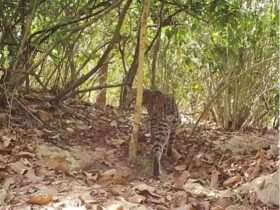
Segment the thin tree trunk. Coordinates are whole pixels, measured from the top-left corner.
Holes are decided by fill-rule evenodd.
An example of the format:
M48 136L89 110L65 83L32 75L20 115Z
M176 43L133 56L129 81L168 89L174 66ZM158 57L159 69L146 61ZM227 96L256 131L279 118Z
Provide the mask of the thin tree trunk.
M156 76L157 62L158 54L160 47L160 35L159 35L154 46L153 53L152 67L151 72L151 89L155 89L156 87ZM161 34L161 32L158 33ZM161 30L160 28L159 30Z
M99 85L102 86L106 86L107 82L108 65L108 63L105 63L101 68L99 78ZM96 104L100 107L105 107L106 103L106 98L107 90L105 87L103 90L102 88L96 98Z
M155 89L156 87L156 73L158 60L158 56L160 48L161 35L161 31L162 25L161 26L162 21L163 3L162 3L159 15L158 21L158 25L157 36L153 50L152 61L151 78L151 89Z
M231 79L229 76L226 81L228 85L224 91L224 95L223 99L224 103L224 120L223 127L228 130L231 125L230 124L230 116L231 108L230 110L231 105L230 98ZM227 47L226 50L226 61L225 65L226 71L229 71L231 67L230 68L229 57L229 47ZM229 37L228 27L227 29L227 34Z
M114 47L116 42L119 40L120 32L122 26L128 9L132 1L133 0L128 0L125 5L119 18L117 26L110 44L108 46L101 57L96 66L92 69L86 74L81 77L71 84L54 99L54 102L58 103L59 101L64 100L67 96L68 95L78 87L94 75L100 68L105 62L108 58L111 52Z
M149 0L144 0L143 4L143 8L141 16L140 25L139 47L138 67L137 72L137 92L135 110L132 135L129 146L129 159L131 162L135 162L137 154L138 137L140 120L142 108L143 90L144 68L144 57L146 37L146 28L149 10Z
M132 63L128 72L123 81L124 84L126 84L126 86L122 87L121 91L120 100L120 108L125 108L127 107L127 103L126 98L127 100L127 95L128 89L131 89L133 84L134 79L137 71L138 65L139 47L139 43L140 25L139 28L137 35L137 41L135 50L134 54L133 63Z
M31 1L31 11L30 15L27 15L25 20L25 13L24 15L25 10L25 4L23 0L22 2L22 6L24 7L22 10L23 25L22 26L22 36L20 45L18 50L17 53L15 62L13 64L11 71L13 75L13 76L9 78L8 83L9 88L12 89L16 88L21 85L24 81L27 75L28 68L32 65L30 65L31 61L32 51L28 38L29 39L31 32L32 23L37 7L37 2L35 1Z

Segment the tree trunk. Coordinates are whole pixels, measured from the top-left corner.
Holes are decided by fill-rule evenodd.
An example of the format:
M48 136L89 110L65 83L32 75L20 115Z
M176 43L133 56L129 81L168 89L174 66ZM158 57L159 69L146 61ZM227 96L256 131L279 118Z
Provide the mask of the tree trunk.
M152 65L151 74L151 89L155 89L156 87L156 76L157 62L158 54L160 47L160 38L161 32L159 32L159 36L157 37L155 45L154 44L153 55ZM161 31L160 27L159 30Z
M98 72L101 66L105 63L109 56L112 50L114 49L116 42L118 42L120 37L120 31L122 26L128 9L132 1L133 0L127 0L122 11L119 16L119 19L114 32L112 39L110 43L97 63L95 67L93 67L90 71L73 82L69 85L66 86L68 87L61 92L60 92L53 101L54 103L58 103L66 98L72 92L82 84L89 79L97 72Z
M137 42L134 55L133 62L131 65L129 70L127 74L124 79L123 83L126 84L126 85L122 87L120 97L120 108L127 108L127 103L126 98L127 100L127 95L128 89L131 89L133 84L134 79L137 71L138 65L139 47L139 41L140 29L140 25L139 28L137 35Z
M137 72L137 92L135 110L133 125L133 130L129 146L129 159L131 162L135 162L137 153L138 136L140 120L142 108L143 90L144 68L144 54L145 50L146 34L146 28L149 10L149 0L144 0L143 4L143 8L141 16L140 25L139 47L138 67Z
M105 63L101 68L99 76L99 85L102 86L106 86L107 80L108 67L108 63ZM107 90L108 89L104 88L103 89L102 88L96 98L96 104L100 107L105 107L106 103L106 96Z
M162 24L162 18L163 8L163 4L162 2L160 11L159 13L158 22L157 37L155 41L155 44L153 48L152 61L151 78L151 89L156 89L156 73L158 61L158 56L160 49L161 34Z
M6 80L10 89L18 88L18 87L22 85L26 78L28 69L31 65L32 55L32 48L28 39L29 39L31 32L32 26L32 22L37 8L37 4L36 1L32 1L30 7L31 8L26 8L27 6L25 1L21 1L21 19L22 23L21 40L20 45L17 51L16 58L15 56L15 61L12 66L11 72L9 72L13 75L11 77L7 77L8 80ZM31 10L30 14L25 14L27 9Z

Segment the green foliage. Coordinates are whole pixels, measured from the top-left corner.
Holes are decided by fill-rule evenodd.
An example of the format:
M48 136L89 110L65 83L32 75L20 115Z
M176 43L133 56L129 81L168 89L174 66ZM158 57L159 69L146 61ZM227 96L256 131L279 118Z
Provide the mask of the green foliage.
M151 2L148 29L147 46L151 45L156 35L161 19L160 48L157 63L156 80L157 86L164 91L175 95L183 110L194 113L201 112L210 98L218 97L208 108L217 112L216 120L223 126L234 122L238 124L234 128L238 128L247 123L255 124L268 122L275 114L275 106L274 99L277 92L276 84L278 80L277 70L279 63L279 9L276 1L204 0L162 0ZM47 90L65 89L72 82L88 72L95 66L110 42L116 27L117 21L125 1L54 0L50 1L10 1L0 0L0 68L11 69L18 59L19 69L26 59L17 55L21 46L30 45L35 53L31 59L31 64L29 68L33 69L30 79L31 86L36 89ZM120 38L111 53L109 60L108 84L117 84L122 83L133 62L142 5L140 1L134 1L129 9L121 31ZM151 74L153 44L146 55L147 67L145 74L145 84L148 88ZM119 100L120 88L108 89L108 102L117 105ZM23 41L23 36L26 26L26 20L32 11L36 11L32 17L31 33L27 41ZM98 86L98 73L79 86L80 90ZM96 92L81 95L84 99L94 101ZM244 119L238 119L247 106L249 110ZM225 84L223 88L218 94L217 87L222 80ZM265 118L258 118L266 111Z

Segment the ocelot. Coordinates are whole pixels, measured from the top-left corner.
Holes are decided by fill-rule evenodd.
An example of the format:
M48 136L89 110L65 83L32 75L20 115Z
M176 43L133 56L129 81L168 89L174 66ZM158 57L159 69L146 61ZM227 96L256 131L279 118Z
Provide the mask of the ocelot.
M166 152L167 156L171 156L172 152L172 147L175 140L176 134L176 127L179 122L180 124L180 118L177 105L176 105L174 97L164 94L158 90L154 90L144 89L143 96L143 106L147 109L150 119L151 136L153 144L152 151L153 171L153 175L157 178L160 174L161 163L162 155ZM135 89L133 95L135 101Z

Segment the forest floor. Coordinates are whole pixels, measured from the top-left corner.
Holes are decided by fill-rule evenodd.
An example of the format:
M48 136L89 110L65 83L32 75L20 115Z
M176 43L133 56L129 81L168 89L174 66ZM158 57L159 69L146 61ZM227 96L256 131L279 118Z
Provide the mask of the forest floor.
M277 204L279 199L278 158L278 132L271 130L264 132L254 129L244 132L228 132L205 123L200 125L198 130L190 138L191 124L186 122L179 128L173 158L164 158L162 175L158 181L151 176L151 166L150 155L151 145L147 117L143 116L139 146L139 159L135 165L128 165L128 144L131 132L132 113L119 110L113 107L108 106L103 110L92 105L72 100L66 102L58 107L54 107L47 102L48 96L32 94L13 100L12 106L0 109L0 210L58 209L65 210L82 210L86 209L99 210L146 210L150 209L163 210L272 210L280 209Z

